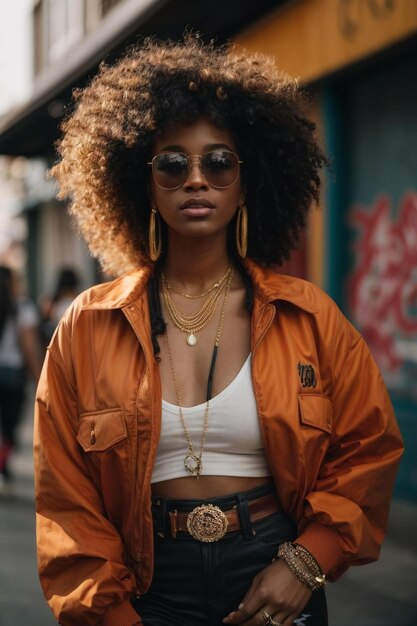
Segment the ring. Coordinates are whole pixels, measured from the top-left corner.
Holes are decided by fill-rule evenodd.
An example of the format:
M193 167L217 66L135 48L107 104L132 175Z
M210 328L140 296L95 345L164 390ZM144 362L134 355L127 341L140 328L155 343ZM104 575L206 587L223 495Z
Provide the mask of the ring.
M281 626L281 623L278 622L274 620L270 614L265 610L264 611L263 609L262 614L264 621L265 626Z

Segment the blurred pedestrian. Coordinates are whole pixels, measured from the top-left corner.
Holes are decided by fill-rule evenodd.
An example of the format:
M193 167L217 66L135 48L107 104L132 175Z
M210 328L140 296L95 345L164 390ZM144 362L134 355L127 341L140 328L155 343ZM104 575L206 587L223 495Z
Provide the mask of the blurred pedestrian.
M39 306L41 317L41 336L45 347L48 345L59 321L67 309L79 292L80 279L76 270L71 267L62 267L57 274L55 289L51 297L45 296L40 299Z
M311 203L318 200L321 168L327 161L319 147L297 82L277 71L271 59L201 43L191 35L182 43L148 41L132 50L113 67L102 65L98 76L79 95L74 111L65 123L59 162L53 170L90 246L108 271L131 273L83 293L67 311L49 347L37 395L35 447L39 570L44 592L60 624L92 626L219 626L223 623L251 626L327 626L325 582L336 579L351 565L376 560L384 533L396 470L402 450L402 442L384 383L364 342L328 296L307 281L277 274L272 268L286 258L297 241Z
M41 368L40 351L38 336L38 318L35 306L30 301L19 294L18 281L9 267L1 265L0 270L0 420L1 432L0 455L0 486L3 493L9 493L11 486L11 473L9 465L10 456L17 443L17 429L22 413L28 371L32 375L34 382L38 380Z

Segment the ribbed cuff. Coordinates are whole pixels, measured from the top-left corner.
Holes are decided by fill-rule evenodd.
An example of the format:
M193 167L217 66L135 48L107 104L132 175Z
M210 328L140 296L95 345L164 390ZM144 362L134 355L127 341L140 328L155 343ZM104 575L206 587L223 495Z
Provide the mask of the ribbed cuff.
M344 560L343 553L338 534L334 528L320 524L316 522L311 522L305 528L302 533L294 542L301 545L309 551L318 563L323 573L327 575L330 572L337 570Z
M130 602L131 601L126 600L115 605L111 605L107 610L100 623L100 626L138 626L142 625L142 621Z

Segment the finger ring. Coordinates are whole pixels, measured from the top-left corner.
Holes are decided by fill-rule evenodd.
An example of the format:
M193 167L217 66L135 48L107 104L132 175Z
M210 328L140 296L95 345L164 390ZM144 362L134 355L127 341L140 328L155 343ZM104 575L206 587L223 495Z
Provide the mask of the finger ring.
M264 621L265 626L281 626L281 624L273 619L271 615L265 610L264 611L263 609L262 614Z

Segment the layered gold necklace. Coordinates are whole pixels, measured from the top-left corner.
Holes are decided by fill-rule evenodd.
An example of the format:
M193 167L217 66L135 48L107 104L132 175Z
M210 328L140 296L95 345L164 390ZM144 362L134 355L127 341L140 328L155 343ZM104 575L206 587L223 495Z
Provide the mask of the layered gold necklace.
M171 349L168 338L168 332L166 335L167 346L170 365L177 401L179 414L188 448L188 452L184 459L184 466L187 472L198 479L202 470L202 456L205 444L208 428L209 406L211 395L212 381L219 343L223 327L227 300L228 295L233 277L233 269L229 268L226 281L224 287L224 296L215 341L212 357L209 370L207 390L207 399L205 409L202 434L201 439L200 451L196 452L193 445L187 426L182 409L181 396L175 372L174 363Z
M186 341L189 346L194 346L197 342L196 334L208 325L215 313L218 302L229 281L233 269L230 266L227 271L212 287L200 294L196 295L186 294L173 289L162 272L162 291L166 309L174 324L180 331L187 334ZM190 299L196 299L208 296L198 311L191 314L186 314L180 310L173 300L171 291Z

